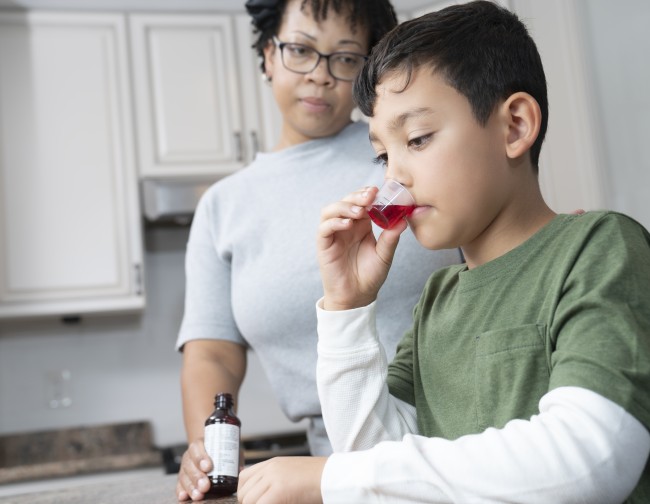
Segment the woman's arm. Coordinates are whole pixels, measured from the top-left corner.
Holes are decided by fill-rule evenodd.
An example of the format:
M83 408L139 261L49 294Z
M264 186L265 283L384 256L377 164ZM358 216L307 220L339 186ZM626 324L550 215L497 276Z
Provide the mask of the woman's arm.
M246 348L234 342L215 340L194 340L186 343L183 348L183 364L181 374L181 384L185 425L189 447L183 456L178 478L177 493L179 500L201 499L210 486L205 474L212 469L212 462L205 451L203 443L204 423L214 409L214 396L221 391L232 394L236 405L239 390L246 371Z
M196 340L185 343L183 350L183 363L181 373L181 383L184 419L188 443L203 437L204 425L205 421L214 409L214 400L216 393L225 392L232 394L236 405L238 393L246 371L246 349L241 345L229 341L213 340Z

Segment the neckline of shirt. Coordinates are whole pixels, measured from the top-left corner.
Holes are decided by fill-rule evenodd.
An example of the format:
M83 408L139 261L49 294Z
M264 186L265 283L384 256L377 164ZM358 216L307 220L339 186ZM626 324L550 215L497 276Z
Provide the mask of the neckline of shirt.
M573 220L574 215L566 214L558 214L547 224L520 245L500 256L484 264L472 269L465 268L459 272L459 291L466 291L478 288L490 283L500 278L506 277L513 274L517 271L517 266L523 263L530 257L531 253L538 250L538 244L547 240L553 235L556 234L563 225L569 221Z

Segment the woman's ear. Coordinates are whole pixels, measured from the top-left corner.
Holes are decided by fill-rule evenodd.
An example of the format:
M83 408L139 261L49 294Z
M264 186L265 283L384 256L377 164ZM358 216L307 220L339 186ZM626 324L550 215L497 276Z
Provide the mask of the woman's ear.
M523 92L518 92L509 96L503 104L501 109L507 130L506 135L506 153L508 157L512 159L520 157L528 151L538 137L541 125L541 111L538 103L530 94Z
M270 81L272 78L274 66L274 59L276 47L272 39L269 39L266 45L263 50L264 58L265 80Z

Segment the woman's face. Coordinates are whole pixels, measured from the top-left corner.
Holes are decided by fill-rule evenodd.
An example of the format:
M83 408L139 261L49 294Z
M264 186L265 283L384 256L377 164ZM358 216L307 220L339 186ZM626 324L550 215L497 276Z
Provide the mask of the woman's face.
M354 108L352 97L352 82L335 79L328 71L327 61L322 57L317 67L307 74L295 73L285 68L282 62L280 49L271 41L265 50L265 60L266 72L271 81L273 92L283 118L282 133L276 150L318 138L335 135L349 123L351 113ZM308 5L302 12L300 8L301 0L289 0L277 37L280 42L302 44L325 54L336 52L350 52L366 55L368 51L368 36L366 28L357 26L353 32L345 15L340 15L329 9L327 18L317 23L312 16Z

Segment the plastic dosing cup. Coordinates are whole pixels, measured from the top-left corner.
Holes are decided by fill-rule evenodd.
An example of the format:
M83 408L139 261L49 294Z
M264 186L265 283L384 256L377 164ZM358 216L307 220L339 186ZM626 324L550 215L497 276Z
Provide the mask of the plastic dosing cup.
M367 208L368 214L372 221L380 227L384 229L390 229L400 220L410 215L415 208L415 201L407 189L398 182L391 179L387 179L379 190L374 201L371 206Z

